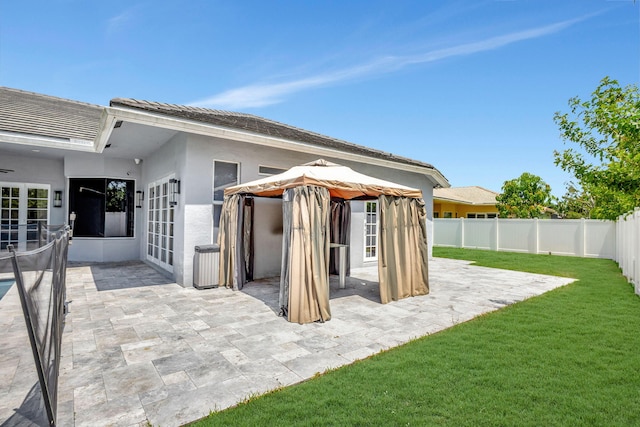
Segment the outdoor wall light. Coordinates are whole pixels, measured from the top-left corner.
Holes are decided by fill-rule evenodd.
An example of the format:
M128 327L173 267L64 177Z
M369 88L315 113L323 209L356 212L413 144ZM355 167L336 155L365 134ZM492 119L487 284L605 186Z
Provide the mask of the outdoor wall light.
M140 190L137 190L136 193L136 208L142 208L142 203L144 200L144 192Z
M169 180L169 206L173 206L177 205L178 195L179 193L180 195L180 180L174 179L176 178L172 178L170 179Z
M61 208L62 206L62 191L60 190L55 190L54 193L53 206L57 208Z

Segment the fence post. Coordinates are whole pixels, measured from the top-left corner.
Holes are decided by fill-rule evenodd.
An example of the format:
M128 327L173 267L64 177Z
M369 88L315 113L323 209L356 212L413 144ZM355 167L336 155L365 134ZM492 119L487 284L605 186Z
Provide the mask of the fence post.
M633 214L633 225L631 228L631 233L627 233L627 239L631 242L630 247L630 251L632 254L632 263L633 269L630 273L632 277L632 283L634 283L634 287L635 293L640 295L640 264L638 261L638 257L640 254L640 209L636 208Z
M582 233L581 244L581 257L585 257L586 255L586 246L587 241L586 226L586 222L585 218L581 218L581 229Z
M536 217L534 221L535 223L535 252L533 253L538 254L539 252L539 219L537 218Z
M495 246L495 250L496 252L499 251L499 225L500 223L497 216L495 218L495 242L496 240Z
M464 238L465 227L464 226L464 218L460 218L461 234L461 238L460 247L463 248L465 247L464 244L465 239Z

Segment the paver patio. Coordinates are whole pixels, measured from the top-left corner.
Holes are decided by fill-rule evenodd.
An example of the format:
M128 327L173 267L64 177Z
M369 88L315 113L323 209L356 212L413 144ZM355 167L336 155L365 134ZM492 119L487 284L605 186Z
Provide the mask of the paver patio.
M234 405L249 396L297 383L325 370L348 364L376 353L569 283L571 279L478 267L463 261L436 258L429 261L431 294L382 305L379 300L376 268L353 269L344 289L339 289L337 277L331 277L331 320L325 323L293 324L278 316L278 278L253 282L238 292L223 288L200 290L179 286L143 263L70 265L67 272L67 299L71 301L63 337L58 398L58 421L61 426L177 426ZM29 425L29 392L37 398L37 377L16 289L14 285L0 304L0 425Z

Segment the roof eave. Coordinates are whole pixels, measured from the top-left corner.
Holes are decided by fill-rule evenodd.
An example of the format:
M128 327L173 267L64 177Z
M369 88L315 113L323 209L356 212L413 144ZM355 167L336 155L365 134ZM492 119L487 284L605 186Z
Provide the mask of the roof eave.
M442 201L451 203L455 203L467 205L472 206L493 206L496 204L495 202L477 203L469 201L439 197L434 196L433 199L435 201Z
M121 107L105 107L106 117L99 131L97 140L106 144L116 121L119 120L203 135L231 139L243 142L276 148L292 150L323 156L335 157L336 152L340 153L341 158L362 163L367 163L422 174L428 177L434 182L434 186L450 187L449 183L442 173L434 167L431 168L378 158L327 147L322 147L315 145L226 127L146 111Z
M88 152L95 152L95 145L93 141L69 138L61 138L19 133L4 131L0 131L0 143L5 143L37 147L70 150Z

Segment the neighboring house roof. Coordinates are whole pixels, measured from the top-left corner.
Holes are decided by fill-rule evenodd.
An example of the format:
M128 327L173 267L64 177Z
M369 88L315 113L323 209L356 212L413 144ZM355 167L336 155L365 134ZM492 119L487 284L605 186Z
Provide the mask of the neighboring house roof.
M436 170L433 165L416 160L399 156L386 152L359 145L313 132L261 117L249 114L209 109L198 107L146 101L124 98L111 99L110 106L130 108L213 125L220 126L293 141L311 144L318 146L339 150L404 164Z
M469 186L467 187L435 188L433 195L434 200L443 200L458 203L472 205L496 205L496 197L499 193L489 190L479 186Z
M28 135L33 135L92 143L95 139L98 133L101 117L104 107L26 91L4 87L0 87L0 131Z

